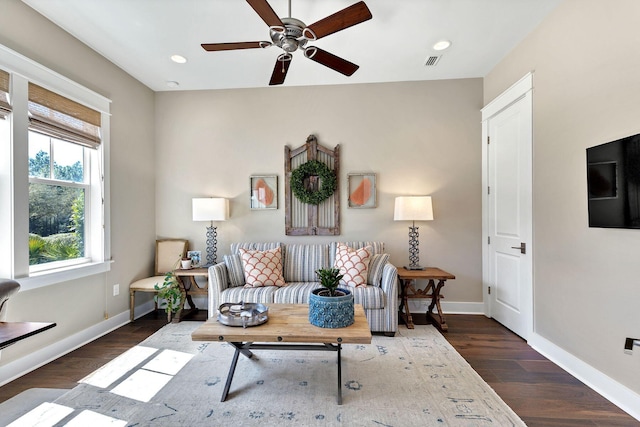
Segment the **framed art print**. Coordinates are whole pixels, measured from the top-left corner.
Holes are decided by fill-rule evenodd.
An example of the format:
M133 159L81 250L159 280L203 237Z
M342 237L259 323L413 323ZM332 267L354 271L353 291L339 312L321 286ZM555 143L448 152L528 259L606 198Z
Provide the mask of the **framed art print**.
M255 176L251 176L250 181L250 208L253 210L274 209L278 209L277 198L278 191L277 184L277 175L265 175L261 176L257 175Z
M351 208L377 208L376 187L376 173L350 173L348 176L348 206Z
M201 251L187 251L187 258L190 258L192 262L192 266L195 268L200 267L201 263Z

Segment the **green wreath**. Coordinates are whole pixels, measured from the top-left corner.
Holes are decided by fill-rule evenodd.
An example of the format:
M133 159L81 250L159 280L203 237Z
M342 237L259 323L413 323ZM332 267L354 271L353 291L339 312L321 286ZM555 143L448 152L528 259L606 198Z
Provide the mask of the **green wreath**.
M292 191L297 198L302 202L308 204L317 205L332 195L336 188L336 177L333 171L325 164L316 160L310 160L300 166L292 172L290 182ZM316 191L309 190L305 187L304 182L309 176L318 176L321 181L320 188Z

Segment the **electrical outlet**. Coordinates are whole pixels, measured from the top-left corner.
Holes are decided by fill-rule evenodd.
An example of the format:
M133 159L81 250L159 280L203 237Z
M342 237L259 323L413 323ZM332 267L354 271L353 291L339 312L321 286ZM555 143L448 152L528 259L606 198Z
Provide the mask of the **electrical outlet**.
M115 284L113 287L113 296L115 296L119 295L119 284Z
M627 337L625 340L624 351L625 354L632 355L633 353L633 347L636 346L640 346L640 339Z

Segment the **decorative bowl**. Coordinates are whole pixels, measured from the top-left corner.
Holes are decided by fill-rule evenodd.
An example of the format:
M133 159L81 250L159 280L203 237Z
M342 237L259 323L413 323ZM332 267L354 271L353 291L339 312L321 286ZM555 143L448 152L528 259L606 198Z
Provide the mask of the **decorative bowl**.
M256 303L246 303L242 301L238 303L225 303L221 305L218 310L218 321L224 325L233 326L246 328L247 327L260 325L268 321L268 307L262 304Z

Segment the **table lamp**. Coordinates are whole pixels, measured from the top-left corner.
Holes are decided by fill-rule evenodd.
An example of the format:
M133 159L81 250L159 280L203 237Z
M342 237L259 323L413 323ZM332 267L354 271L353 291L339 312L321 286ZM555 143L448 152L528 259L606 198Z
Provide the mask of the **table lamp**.
M229 203L227 199L223 198L192 198L192 216L193 221L209 221L211 222L206 231L206 256L207 266L213 265L217 263L216 253L217 235L216 228L213 224L214 221L223 221L229 219Z
M423 270L426 268L419 265L419 251L418 247L419 243L418 237L419 237L418 229L415 225L415 221L424 221L433 220L432 200L430 196L404 196L395 198L394 221L408 220L413 222L409 229L409 265L404 267L408 270Z

